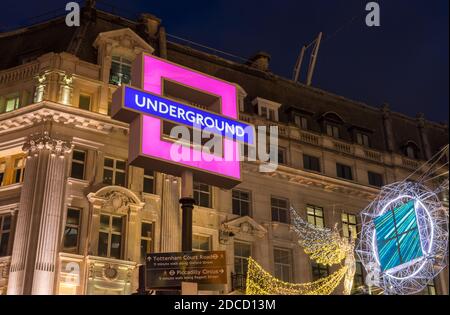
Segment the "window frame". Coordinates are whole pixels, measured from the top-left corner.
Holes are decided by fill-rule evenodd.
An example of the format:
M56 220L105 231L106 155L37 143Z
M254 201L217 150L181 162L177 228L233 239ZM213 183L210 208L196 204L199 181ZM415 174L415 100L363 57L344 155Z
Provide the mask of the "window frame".
M314 172L321 173L321 161L320 157L318 157L310 155L303 153L303 169ZM318 160L317 161L318 170L314 169L310 167L306 167L306 159L308 159L308 165L310 166L312 165L311 160L312 159Z
M293 262L293 257L292 250L290 249L278 247L274 247L273 249L274 261L274 275L276 278L286 282L292 282L294 277ZM288 255L288 263L277 261L276 251L281 252L287 253ZM288 267L289 271L287 280L284 276L284 268L281 268L282 273L281 275L277 275L277 265L281 266L282 267Z
M371 148L371 143L369 135L365 133L357 131L356 134L356 143L359 145Z
M127 161L119 158L109 157L111 156L106 156L104 157L103 168L103 178L102 183L104 184L111 185L115 185L125 187L127 187ZM123 173L124 175L124 181L123 186L118 184L117 184L116 180L117 176L116 177L117 173ZM105 170L107 170L112 171L112 175L111 184L105 182ZM117 168L117 163L118 161L126 163L124 169L121 169ZM106 158L113 161L113 165L112 167L108 166L105 165Z
M126 215L121 215L113 214L105 212L101 212L99 217L100 219L99 230L98 228L99 242L97 248L97 254L99 257L103 257L121 260L124 256L124 248L126 232L125 226L126 220ZM120 235L120 248L119 257L115 257L111 256L112 239L112 235ZM108 255L104 256L100 255L99 251L100 243L100 233L108 233L107 254ZM112 225L113 227L113 218L115 217L121 219L121 228L120 233L113 230ZM108 216L109 220L108 231L102 230L101 225L101 216Z
M24 179L24 175L26 164L26 156L24 155L20 156L17 156L13 158L13 165L12 163L13 169L12 184L22 183ZM17 160L22 160L22 163L20 167L16 167L16 161L19 161ZM20 171L19 180L17 180L17 172Z
M353 180L353 174L352 167L348 165L337 162L336 163L336 176L339 178L347 180ZM349 177L346 177L347 173L345 170L349 170L349 174L348 172ZM340 172L342 176L340 176Z
M141 222L140 245L140 256L142 253L142 242L150 242L150 253L153 253L154 251L154 242L155 228L155 224L153 221L143 220ZM151 236L144 236L143 233L143 226L144 224L148 224L151 225ZM142 262L146 260L146 257L140 257Z
M0 257L6 257L11 255L10 250L10 246L12 241L13 227L13 216L11 213L7 212L8 213L0 213L0 249L1 249L4 236L4 235L8 234L8 238L5 246L6 250L6 251L3 255L0 251ZM4 226L5 218L9 217L9 229L4 229Z
M71 167L70 177L82 180L86 179L85 178L86 172L86 168L87 152L88 151L80 148L74 148L72 152L72 156ZM83 171L82 178L76 177L73 176L73 164L77 164L82 165ZM84 160L82 161L74 158L74 152L82 152L84 155Z
M338 139L340 139L340 130L339 125L327 122L325 124L325 131L328 136L331 137Z
M324 208L322 207L311 204L307 204L306 207L306 214L307 222L314 225L314 226L324 228L325 226ZM321 219L322 221L322 225L317 225L317 218ZM320 210L322 214L323 215L318 215L316 210ZM312 214L308 212L308 209L313 209ZM315 223L310 222L310 218L312 218L314 222Z
M200 182L194 181L193 186L193 197L197 206L202 207L208 208L212 208L213 204L212 195L213 197L213 190L211 185ZM200 203L201 199L201 195L207 195L209 196L208 201L208 205L205 205ZM204 190L200 190L202 186L206 186L208 187L208 191ZM198 195L198 198L196 198L196 195Z
M192 238L192 251L200 252L207 251L211 251L212 249L212 235L205 234L199 233L193 233ZM195 248L194 247L194 237L203 238L207 240L208 247L207 249Z
M64 243L65 241L65 233L63 234L63 238L62 249L64 252L75 253L79 253L80 243L80 238L82 222L82 213L83 209L82 208L74 207L71 206L66 208L66 222L65 220L64 230L68 227L72 228L76 228L78 230L77 235L77 244L75 249L67 248ZM78 211L79 214L78 219L78 223L77 225L73 224L68 224L67 222L67 218L69 210L74 210Z
M276 222L288 224L290 223L289 203L289 199L281 197L275 196L271 196L270 200L271 212L271 220L272 222ZM286 222L280 220L280 210L285 210L286 212ZM282 208L281 206L273 204L276 199L277 203L278 201L282 201L286 202L286 208ZM277 219L274 219L274 210L276 210L277 215Z
M232 189L232 213L236 215L243 216L251 216L252 214L252 193L250 190L238 189ZM248 211L247 215L242 213L242 209L241 207L242 203L247 203L248 205ZM234 207L234 202L235 200L239 202L239 211L237 211ZM248 194L248 199L242 199L242 193ZM236 192L240 195L236 197L235 198L234 194Z
M84 110L92 111L92 104L93 96L91 94L87 93L80 92L78 99L78 108ZM82 108L81 105L81 100L82 98L86 98L90 100L89 101L88 108Z
M375 187L382 187L384 184L384 179L382 174L381 173L377 173L369 170L368 173L368 184ZM378 186L378 184L373 182L373 176L379 176L380 182ZM376 180L375 181L376 183Z
M240 275L246 275L248 271L248 260L252 255L253 250L252 245L252 243L239 240L235 240L233 243L233 261L234 273ZM249 250L249 256L245 256L237 255L236 252L236 244L242 245L244 246L248 246ZM237 273L236 266L236 260L240 260L239 265L240 269ZM247 270L247 272L242 272L240 271L244 271Z
M146 174L146 170L144 168L143 181L143 185L142 189L143 193L154 194L155 192L155 173L154 171L150 171L152 172L152 175ZM151 179L152 183L152 188L151 192L147 191L145 191L145 183L146 179L149 180Z
M341 222L343 234L344 237L349 238L350 238L350 234L351 235L353 239L356 239L359 232L358 229L358 224L357 215L352 213L345 212L341 212ZM353 236L351 227L354 227L355 232ZM349 218L354 217L354 222L353 224ZM344 220L344 216L346 220L345 222Z
M4 108L4 113L10 112L16 110L20 108L20 94L16 93L18 94L11 94L5 97ZM12 101L10 100L14 100L13 108L9 110L8 109L8 101Z
M120 86L123 84L131 84L131 68L133 61L129 59L122 55L113 55L111 60L111 64L109 74L108 80L109 84L113 85ZM119 71L115 73L118 77L118 82L113 81L112 78L113 64L117 64ZM124 74L126 75L123 70L123 66L129 67L129 79L126 83L123 79Z
M309 127L308 120L304 115L294 114L294 124L299 128L302 130L309 130Z

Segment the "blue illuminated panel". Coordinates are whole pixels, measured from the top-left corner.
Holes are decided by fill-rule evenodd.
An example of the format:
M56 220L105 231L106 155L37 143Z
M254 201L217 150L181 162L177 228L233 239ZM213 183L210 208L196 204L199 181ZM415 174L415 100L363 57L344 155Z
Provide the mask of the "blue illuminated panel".
M382 215L374 219L378 251L378 255L382 271L385 271L423 256L416 216L414 199L394 209L390 209Z

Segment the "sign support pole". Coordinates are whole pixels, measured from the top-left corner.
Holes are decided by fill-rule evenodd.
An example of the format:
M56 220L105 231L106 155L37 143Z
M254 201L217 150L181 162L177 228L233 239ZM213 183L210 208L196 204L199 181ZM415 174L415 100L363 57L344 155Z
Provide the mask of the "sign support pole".
M193 209L195 200L193 198L193 174L191 170L184 170L181 177L182 181L181 194L181 198L179 201L181 205L182 211L182 251L192 251L192 223Z
M193 208L195 200L193 198L193 175L191 170L184 170L181 177L182 181L181 194L181 198L179 201L181 205L182 211L182 251L192 251L192 243L193 217ZM198 287L197 283L182 282L182 286L181 295L196 295L198 292Z

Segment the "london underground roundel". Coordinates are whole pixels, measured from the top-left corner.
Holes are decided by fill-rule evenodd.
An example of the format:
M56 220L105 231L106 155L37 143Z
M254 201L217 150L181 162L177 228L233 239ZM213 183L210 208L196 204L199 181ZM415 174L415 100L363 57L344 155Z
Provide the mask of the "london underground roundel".
M362 226L357 251L359 257L367 272L366 284L381 287L386 294L411 294L419 292L446 266L448 243L447 214L437 195L422 184L408 181L385 185L378 196L361 214Z

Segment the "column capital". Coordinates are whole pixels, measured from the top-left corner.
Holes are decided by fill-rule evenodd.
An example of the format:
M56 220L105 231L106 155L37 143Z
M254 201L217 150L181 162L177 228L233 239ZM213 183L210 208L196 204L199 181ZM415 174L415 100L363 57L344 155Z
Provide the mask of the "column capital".
M50 150L52 155L56 155L62 157L67 153L71 152L74 146L71 141L62 140L50 137L48 132L46 131L41 134L34 135L30 136L21 149L31 156L38 153L38 151L45 150Z

